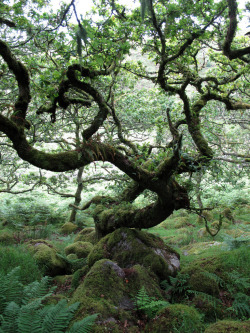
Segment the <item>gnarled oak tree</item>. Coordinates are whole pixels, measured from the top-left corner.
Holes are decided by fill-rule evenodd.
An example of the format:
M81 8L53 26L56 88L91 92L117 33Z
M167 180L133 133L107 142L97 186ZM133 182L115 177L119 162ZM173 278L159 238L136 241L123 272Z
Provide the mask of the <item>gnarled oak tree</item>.
M226 110L249 110L249 64L250 56L249 37L236 35L239 16L236 0L209 1L169 0L145 0L138 3L138 8L131 10L120 5L118 0L95 1L97 6L89 16L79 19L79 11L73 0L67 5L63 5L56 13L43 11L44 1L31 1L17 1L11 7L6 0L1 4L0 29L1 81L0 130L8 139L20 158L42 169L58 172L78 169L98 161L109 162L128 176L131 181L119 198L96 197L82 208L86 209L92 202L100 204L95 216L96 228L101 237L119 227L148 228L158 224L165 219L175 210L190 207L188 191L180 182L187 173L197 172L210 164L214 157L215 145L211 144L209 136L204 134L204 113L209 122L215 116L209 111L213 102L223 105ZM159 86L159 96L165 101L162 105L166 117L161 122L161 128L167 128L172 138L168 142L155 144L151 141L145 148L145 144L130 140L128 132L141 137L143 132L138 123L128 130L128 124L124 115L122 100L130 88L123 79L132 73L139 83ZM76 149L59 152L50 151L44 143L40 148L38 143L45 142L42 138L42 126L36 132L36 124L40 116L48 122L48 114L52 123L60 122L61 131L67 132L68 112L73 107L79 109L78 119L85 119L78 131ZM155 202L142 209L136 209L122 202L132 203L145 189L155 193ZM149 67L130 60L134 50L151 59ZM141 122L151 118L150 107L146 107ZM239 152L238 157L246 160L245 152ZM73 15L76 19L76 26L70 22ZM152 158L158 161L152 166ZM191 144L186 145L189 137Z

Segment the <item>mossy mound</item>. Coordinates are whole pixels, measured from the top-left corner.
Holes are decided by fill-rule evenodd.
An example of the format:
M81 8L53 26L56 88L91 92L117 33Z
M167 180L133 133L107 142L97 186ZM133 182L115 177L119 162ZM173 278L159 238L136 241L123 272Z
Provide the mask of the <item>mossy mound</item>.
M76 254L77 256L77 258L86 258L93 248L93 244L89 242L77 241L69 245L65 248L65 251L66 255L72 254Z
M174 304L169 306L159 311L155 319L150 322L147 326L145 332L179 332L183 333L198 332L202 332L202 326L201 317L195 308L191 307L181 304Z
M78 233L74 241L75 242L80 241L85 242L89 242L93 244L97 243L97 239L95 229L90 227L89 228L85 228Z
M214 298L210 300L207 296L201 295L197 295L199 296L195 296L192 300L192 303L198 311L204 315L204 321L207 322L213 322L224 317L225 312L223 308L223 305L217 301L217 303Z
M12 231L6 230L0 230L0 243L7 245L12 244L16 243L15 242L15 239L13 233L10 232Z
M101 318L106 318L113 317L120 320L124 320L129 316L125 310L125 307L120 305L125 304L125 299L127 302L127 306L133 306L133 302L126 298L126 290L125 273L117 264L109 260L104 259L95 263L86 276L83 281L75 291L71 299L71 303L80 302L79 317L81 317L81 313L86 315L87 314L99 313Z
M190 225L188 218L189 217L179 217L175 225L173 226L178 229L180 228L184 228Z
M73 295L72 302L78 301L82 302L85 297L90 297L90 298L99 300L102 299L113 302L112 304L118 305L119 301L122 297L125 292L124 282L125 274L121 268L115 263L109 260L103 259L96 262L90 270L86 276L82 284L78 287Z
M216 323L212 324L207 328L206 329L204 333L231 333L235 332L242 333L246 333L250 332L250 320L246 321L238 322L240 321L222 320L224 321L219 321Z
M120 228L109 234L98 242L88 256L88 263L90 267L97 261L101 259L106 258L117 262L120 267L124 268L128 268L138 264L148 268L160 278L165 279L170 275L175 276L180 267L179 254L169 247L165 245L162 239L152 234L134 229Z
M65 222L67 223L63 224L60 231L62 232L60 233L66 234L70 234L76 231L78 227L77 226L77 225L71 222Z
M162 298L162 291L159 286L159 280L157 276L146 268L138 264L130 268L124 268L126 288L130 298L131 297L134 298L134 297L142 287L144 287L148 295L152 297Z
M212 296L217 297L219 296L219 287L217 283L214 278L211 278L207 272L200 270L199 270L193 274L190 278L189 283L190 289L193 290L208 294Z
M27 243L27 247L30 252L32 253L34 258L38 264L47 275L52 276L61 275L66 274L67 270L67 264L65 260L64 261L62 257L58 256L57 251L50 242L43 240L32 240Z
M188 245L184 247L182 247L182 251L186 254L184 255L190 255L199 254L203 252L212 247L222 246L223 245L221 242L213 241L211 242L205 242L193 243Z
M140 289L144 287L149 296L160 298L162 298L161 290L159 284L158 278L144 267L137 265L131 268L123 269L114 262L106 259L103 259L96 262L83 279L83 275L87 271L80 270L74 274L72 284L80 284L73 294L71 302L80 302L80 312L87 314L99 313L102 319L113 317L121 321L128 319L134 320L131 313L134 310L135 306L133 299Z

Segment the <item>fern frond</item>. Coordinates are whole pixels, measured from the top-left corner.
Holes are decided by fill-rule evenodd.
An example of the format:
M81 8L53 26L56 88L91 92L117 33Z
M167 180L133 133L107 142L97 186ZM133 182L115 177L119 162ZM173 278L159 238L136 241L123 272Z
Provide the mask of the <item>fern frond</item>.
M249 318L250 316L250 305L249 307L250 301L250 297L247 295L243 293L236 293L238 294L234 295L234 299L233 303L231 307L227 309L227 311L235 313L238 318L242 318L244 317Z
M143 311L149 318L153 318L156 313L161 309L169 305L169 302L162 300L157 300L153 297L150 297L147 292L144 286L138 291L138 292L136 296L135 297L134 301L137 308L139 310Z
M206 271L205 271L201 273L203 274L203 275L215 281L219 286L224 287L225 285L225 281L217 275L217 274Z
M86 317L80 321L73 324L73 325L70 330L67 330L66 333L90 333L92 330L92 326L93 326L98 315L99 314L95 314Z
M17 320L19 313L20 308L19 305L12 301L6 307L4 313L2 317L1 324L1 329L6 333L12 333L17 332Z
M6 275L0 274L0 287L1 285L0 292L0 315L4 310L8 302L15 301L15 303L20 304L22 297L22 285L19 280L18 272L20 269L20 267L16 267L10 272Z
M206 293L198 291L192 290L188 290L186 291L190 294L195 294L193 295L201 297L204 301L210 302L209 303L213 304L214 308L218 303L221 303L221 301L215 297L212 296Z
M45 317L43 323L43 332L46 333L48 332L53 333L58 333L62 332L68 327L69 323L73 317L75 312L77 309L79 305L79 303L75 303L69 306L67 306L67 302L66 300L62 300L55 305L56 306L51 306L50 310Z
M39 281L35 281L24 287L23 292L23 297L22 302L23 304L27 304L30 300L46 296L46 297L50 296L55 289L56 287L51 288L50 291L48 291L49 287L50 278L46 276L47 277L43 277L39 283Z

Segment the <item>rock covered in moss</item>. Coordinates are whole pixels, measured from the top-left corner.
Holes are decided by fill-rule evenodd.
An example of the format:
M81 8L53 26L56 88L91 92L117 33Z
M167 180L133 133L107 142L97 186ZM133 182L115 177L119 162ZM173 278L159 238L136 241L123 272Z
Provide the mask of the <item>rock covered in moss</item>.
M76 254L77 256L77 258L86 258L93 248L93 244L89 242L77 241L69 245L65 248L65 251L66 255L72 254Z
M79 232L76 237L74 241L75 242L80 241L87 242L91 242L89 243L95 244L97 241L95 230L94 228L85 228Z
M99 313L101 318L113 317L125 320L128 316L127 312L118 306L126 293L125 278L125 274L121 268L115 263L107 259L103 259L95 263L83 280L83 281L75 291L71 299L71 303L80 302L80 306L79 309L80 313L88 314Z
M65 260L57 254L57 250L55 249L51 243L45 240L32 240L28 242L27 246L29 250L33 255L34 258L40 267L44 270L46 275L52 276L61 275L66 273L67 269L67 264Z
M240 321L242 322L236 321L226 320L222 320L210 325L205 331L204 333L231 333L235 332L242 333L246 333L250 332L250 321Z
M190 289L193 290L208 294L212 296L217 297L219 296L219 288L218 284L215 279L208 274L210 273L200 270L198 270L198 271L191 275L189 282Z
M67 259L70 260L77 260L78 258L76 254L74 253L69 253L71 254L67 255Z
M145 332L179 332L183 333L200 332L202 331L202 327L201 316L195 308L186 305L180 304L174 304L166 307L158 312L156 317L147 326Z
M118 263L119 266L123 268L128 268L138 264L148 268L162 279L166 279L170 275L175 276L180 267L179 254L169 247L165 245L162 239L152 234L134 229L124 228L120 228L109 234L100 240L94 247L88 257L88 263L90 267L97 261L104 258L110 259Z
M121 268L115 263L107 259L103 259L96 262L90 270L86 276L83 282L76 290L73 296L74 302L78 301L82 301L86 297L90 297L95 299L99 299L101 298L110 301L114 304L118 305L119 300L122 296L125 291L124 282L125 274Z
M72 282L77 278L80 284L75 291L71 300L72 303L77 302L81 303L80 307L81 311L86 314L99 313L102 319L104 319L112 316L120 321L132 318L130 312L135 309L134 297L143 286L146 290L149 296L153 296L161 299L162 297L158 279L153 273L149 272L146 268L136 264L134 267L123 269L116 263L110 260L103 259L96 262L83 279L83 274L86 273L82 271L77 272L77 276L74 274Z
M62 225L61 229L61 233L66 234L70 234L76 231L77 229L77 225L71 222L66 222L66 223Z

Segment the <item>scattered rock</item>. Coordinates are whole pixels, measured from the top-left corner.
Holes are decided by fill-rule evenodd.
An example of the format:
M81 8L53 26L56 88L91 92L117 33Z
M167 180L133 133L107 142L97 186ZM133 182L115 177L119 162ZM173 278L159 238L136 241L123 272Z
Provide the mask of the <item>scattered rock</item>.
M165 245L162 239L152 234L134 229L120 228L109 234L100 240L94 247L88 257L88 263L90 267L97 261L101 259L106 258L117 262L120 267L124 268L128 268L138 264L142 265L152 271L161 279L166 279L170 275L175 276L180 267L179 254L171 248Z
M69 245L65 248L65 251L66 255L72 254L76 254L77 258L86 258L93 248L93 244L89 242L77 241Z

